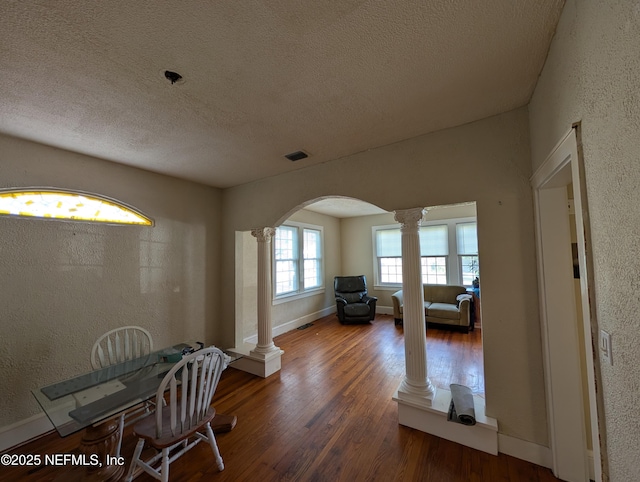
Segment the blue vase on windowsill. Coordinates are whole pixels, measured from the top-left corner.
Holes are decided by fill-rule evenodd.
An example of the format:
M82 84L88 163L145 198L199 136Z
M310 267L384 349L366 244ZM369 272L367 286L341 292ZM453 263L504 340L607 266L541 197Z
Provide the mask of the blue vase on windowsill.
M479 278L480 277L476 277L472 282L472 287L473 291L476 295L476 296L480 297Z

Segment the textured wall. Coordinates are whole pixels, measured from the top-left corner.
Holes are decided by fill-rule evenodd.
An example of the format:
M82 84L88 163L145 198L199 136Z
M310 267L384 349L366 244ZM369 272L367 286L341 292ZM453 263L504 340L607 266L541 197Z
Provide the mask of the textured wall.
M527 109L523 108L498 116L371 150L341 159L223 191L223 279L228 280L234 275L235 232L262 226L277 225L293 211L308 202L325 196L336 195L358 198L388 210L476 201L479 230L480 255L483 263L483 336L485 351L486 397L488 414L498 419L501 433L545 445L547 441L546 417L538 310L532 196L529 181L531 168ZM233 283L225 283L222 294L226 299L233 296ZM234 320L233 305L224 305L224 319ZM229 343L233 342L233 326L227 326L225 333Z
M76 189L106 195L133 205L156 220L155 227L118 226L0 217L0 377L3 393L0 399L0 428L40 412L30 390L88 370L90 349L98 336L112 328L132 324L143 326L151 332L158 347L189 339L217 342L216 309L219 303L218 271L219 249L220 193L215 189L0 135L0 187L43 186Z
M587 191L592 233L597 315L599 325L611 333L613 346L613 366L602 364L602 378L597 384L604 396L606 430L611 481L640 480L640 467L637 456L640 439L640 425L637 414L640 409L640 334L636 316L640 309L640 282L638 277L640 253L639 233L640 219L640 160L640 90L638 80L640 76L640 3L636 1L585 1L569 0L565 7L543 71L530 106L532 160L534 167L538 167L575 121L582 121L582 131Z

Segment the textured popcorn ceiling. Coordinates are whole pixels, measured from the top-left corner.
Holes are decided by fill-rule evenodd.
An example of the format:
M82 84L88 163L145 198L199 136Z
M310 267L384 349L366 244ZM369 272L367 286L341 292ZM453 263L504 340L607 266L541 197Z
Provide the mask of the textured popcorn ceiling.
M493 0L485 2L321 0L306 3L298 0L244 1L231 0L199 1L64 0L41 2L18 0L3 0L0 6L0 66L0 132L219 187L234 186L510 110L528 103L545 58L564 1L558 0ZM162 76L165 69L179 71L185 83L172 85ZM310 157L292 164L282 156L302 148Z

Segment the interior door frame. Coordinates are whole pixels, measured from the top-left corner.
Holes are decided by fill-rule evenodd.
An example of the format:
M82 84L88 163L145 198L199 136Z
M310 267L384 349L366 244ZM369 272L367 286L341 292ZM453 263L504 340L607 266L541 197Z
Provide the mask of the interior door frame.
M597 482L603 481L603 467L602 454L605 450L600 435L603 428L599 425L598 408L601 402L596 391L596 376L600 378L599 359L593 348L598 346L597 327L594 302L593 263L590 246L590 231L583 161L579 153L580 125L576 124L555 147L531 179L534 196L534 202L541 324L550 445L554 475L567 480L588 480L590 475ZM574 199L584 336L581 340L577 333L577 317L572 327L569 323L554 323L562 314L554 311L553 294L548 291L557 280L558 273L553 273L554 267L548 263L550 252L557 248L544 242L543 230L548 218L554 217L549 207L550 203L558 203L560 199L550 200L551 192L569 184L573 184ZM587 373L587 393L583 393L581 386L576 387L575 361L580 357L577 344L572 344L575 335L577 343L584 343L584 362ZM589 418L591 423L593 455L592 460L588 460L582 400L586 396L589 401ZM577 426L577 414L569 412L577 397L580 397L579 410L583 428ZM564 336L570 346L559 346L555 336ZM558 249L569 249L570 238L565 246ZM571 399L567 401L567 389ZM567 415L574 421L564 419ZM572 297L571 305L576 308Z

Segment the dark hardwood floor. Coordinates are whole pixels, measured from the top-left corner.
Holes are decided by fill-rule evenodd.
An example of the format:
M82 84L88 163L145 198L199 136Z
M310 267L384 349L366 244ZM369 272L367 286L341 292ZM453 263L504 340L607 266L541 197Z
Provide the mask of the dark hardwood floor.
M217 435L217 440L226 468L219 473L208 445L204 442L170 465L170 481L428 481L433 482L472 481L556 481L550 470L505 455L493 456L397 424L397 404L390 399L405 374L403 330L394 325L392 317L380 314L373 324L342 326L333 315L316 321L310 328L292 331L276 338L275 343L284 350L281 371L265 380L231 368L224 372L213 403L219 412L238 415L238 425L230 432ZM454 382L471 386L476 394L484 394L480 331L464 334L428 329L429 374L433 384L444 388ZM14 453L55 453L69 451L79 442L79 434L62 439L55 432L16 449ZM62 476L61 468L47 467L32 469L3 467L0 471L0 481L47 481ZM122 453L129 461L135 444L133 437L125 436ZM146 474L135 480L142 482L154 480Z

